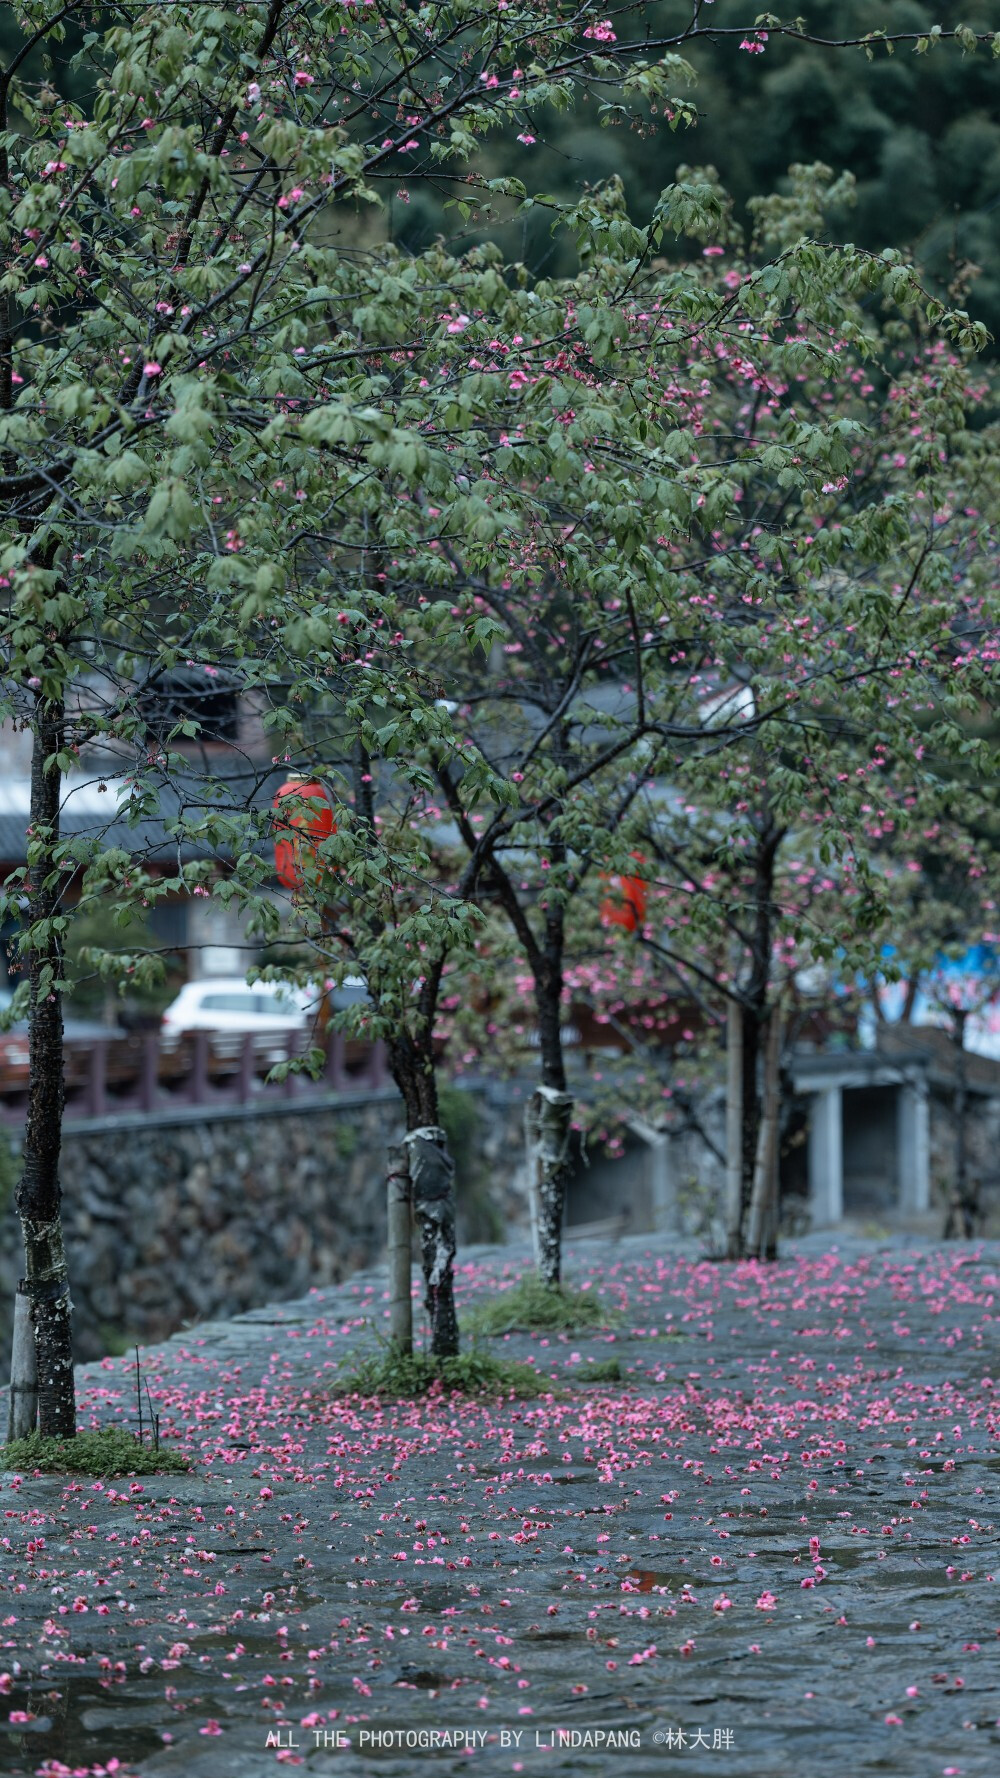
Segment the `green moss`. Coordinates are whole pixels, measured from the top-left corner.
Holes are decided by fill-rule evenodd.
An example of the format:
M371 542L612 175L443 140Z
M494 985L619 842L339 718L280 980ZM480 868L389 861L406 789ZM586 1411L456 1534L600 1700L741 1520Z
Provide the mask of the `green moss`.
M473 1092L444 1082L438 1088L438 1116L448 1140L448 1147L456 1168L455 1185L461 1242L502 1242L505 1234L504 1218L491 1193L491 1175L482 1155L482 1112Z
M439 1120L447 1135L449 1149L459 1174L467 1171L473 1161L475 1145L479 1134L480 1114L472 1093L448 1083L440 1083L438 1090L438 1110Z
M620 1362L616 1359L587 1363L574 1370L574 1380L585 1383L606 1382L618 1382L622 1380L622 1372Z
M469 1329L480 1335L498 1335L515 1331L555 1331L574 1332L612 1324L620 1318L607 1308L595 1291L546 1286L534 1273L529 1273L508 1288L498 1289L495 1295L469 1312L466 1318Z
M131 1432L119 1427L81 1431L72 1439L44 1438L37 1432L0 1447L0 1469L28 1473L35 1471L80 1473L101 1477L184 1472L192 1468L189 1460L181 1453L161 1445L157 1448L139 1442Z
M383 1352L360 1357L334 1382L334 1393L339 1396L354 1395L410 1400L426 1395L433 1390L466 1395L501 1395L528 1398L560 1393L557 1384L529 1364L498 1360L488 1354L475 1350L448 1358L438 1358L424 1351L404 1356L390 1347Z
M354 1157L359 1147L359 1135L357 1129L349 1123L343 1122L337 1124L334 1131L334 1144L339 1159L346 1161Z

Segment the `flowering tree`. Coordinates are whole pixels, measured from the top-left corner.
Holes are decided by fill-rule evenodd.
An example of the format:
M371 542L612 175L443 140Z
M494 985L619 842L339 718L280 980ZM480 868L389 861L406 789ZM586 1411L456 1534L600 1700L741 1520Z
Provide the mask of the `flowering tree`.
M718 1021L721 995L738 1010L742 1052L741 1081L729 1087L741 1099L740 1184L732 1202L731 1249L743 1246L759 1150L761 1034L781 993L817 964L842 984L875 968L887 937L919 968L940 959L945 925L953 943L989 929L994 892L972 836L985 819L960 775L995 770L988 737L971 732L966 711L987 707L997 628L996 563L989 516L997 501L990 428L980 426L989 383L940 351L894 340L887 362L891 383L869 368L848 370L836 400L865 424L852 451L851 473L826 486L827 512L804 502L789 594L817 539L822 549L808 599L783 606L768 594L714 666L722 687L704 698L706 743L672 756L674 799L646 798L637 806L630 842L656 861L644 945L646 960L628 992L604 981L602 1004L628 1023L628 1003L655 1001L657 969L665 969L692 1008L707 997L708 1028ZM947 893L914 949L899 891L900 876L922 902L934 901L935 861L927 848L927 883L913 837L919 809L931 835L942 833L944 811L962 851L976 854L965 895ZM898 517L873 551L857 551L858 527L892 511ZM748 725L744 746L731 731L720 755L721 728L770 706L776 719ZM907 853L890 877L882 855L892 835ZM915 468L919 479L905 506L894 491ZM971 921L964 903L978 883L984 904ZM693 598L712 597L692 571ZM817 385L811 399L826 400L832 391ZM705 1041L692 1029L688 1046Z
M480 917L459 886L441 881L423 833L411 766L379 769L366 744L378 740L369 723L360 724L362 736L346 759L335 732L324 733L324 713L317 699L310 712L309 754L322 760L335 818L299 862L299 881L285 909L247 882L237 888L254 924L273 937L280 916L280 937L302 955L299 980L316 982L317 968L329 987L360 975L367 992L335 1017L335 1022L387 1046L390 1068L403 1100L407 1131L403 1147L389 1156L388 1205L390 1260L399 1257L391 1279L393 1338L402 1351L413 1349L410 1310L410 1205L419 1229L432 1353L443 1358L458 1352L459 1332L454 1303L455 1210L454 1165L439 1115L437 1017L445 970L454 971L473 948ZM426 715L432 733L436 712L420 706L412 713ZM269 977L288 975L288 964L263 971Z
M539 107L568 107L581 90L667 111L673 126L692 115L681 48L706 30L701 4L675 33L629 33L629 17L466 9L438 20L389 0L345 20L341 6L122 4L25 0L0 84L0 367L4 708L33 735L31 834L20 950L30 980L31 1088L19 1201L46 1433L74 1432L68 1286L59 1215L62 951L69 883L113 883L121 908L159 892L130 850L60 838L64 777L90 746L126 784L129 820L163 811L172 782L174 835L226 848L232 868L218 892L264 903L256 765L233 794L212 758L200 791L177 739L198 741L197 716L162 734L144 718L140 693L180 666L234 672L280 742L295 734L310 683L347 676L346 716L377 760L406 750L426 732L427 663L408 669L396 563L405 556L407 586L439 589L451 579L447 549L461 537L468 574L490 570L496 538L522 525L538 484L587 455L586 438L621 438L620 465L608 447L593 533L648 567L651 588L669 571L650 549L634 503L687 524L693 480L681 463L686 437L648 447L649 419L603 406L599 382L569 434L558 419L583 391L571 371L557 391L538 374L552 337L600 362L661 330L639 301L662 230L698 226L704 196L680 184L639 231L616 204L586 203L573 215L583 255L602 267L573 299L504 269L489 243L464 254L366 251L361 215L376 216L382 192L443 179L482 224L486 205L519 203L523 184L471 177L465 169L486 133L507 129L528 152ZM747 288L743 313L765 318L805 277L822 318L842 277L819 250L794 253ZM422 635L489 644L497 622L470 595L422 602ZM663 288L677 327L701 335L727 301L680 278ZM848 276L902 298L911 285L905 267L847 254ZM61 99L36 58L63 54L69 31L79 43L77 99ZM722 464L699 491L706 520L729 498ZM531 455L524 457L510 402L530 416ZM774 471L793 468L794 445L775 444ZM972 50L980 38L960 26L947 35ZM299 661L304 683L289 686L284 663ZM172 887L193 883L185 865Z
M468 492L474 437L452 457L450 444L492 400L490 384L462 389L458 426L448 418L453 392L427 400L422 354L436 376L442 347L463 330L462 302L499 300L503 281L488 250L458 262L435 250L419 265L387 252L378 263L331 247L324 221L339 202L350 219L421 149L419 177L467 153L479 130L519 118L525 84L507 47L517 33L473 18L458 88L442 70L416 15L392 8L360 23L370 64L335 8L124 6L101 12L71 2L58 8L28 3L0 84L0 175L5 271L0 298L0 445L3 449L4 709L34 735L29 872L8 887L8 911L25 912L19 950L30 980L31 1089L19 1202L46 1433L74 1431L68 1287L59 1216L62 943L70 913L65 890L82 876L82 903L112 884L124 919L130 902L201 883L191 869L158 886L137 866L138 849L59 837L64 780L82 750L103 778L122 781L131 822L170 808L175 833L237 861L218 891L266 910L259 853L261 773L252 763L239 784L191 786L191 761L174 742L219 739L194 714L163 734L147 721L142 695L180 665L214 674L235 669L241 694L255 693L262 721L286 742L299 716L282 677L290 651L322 676L353 666L354 717L396 680L366 647L367 634L387 624L368 543L392 545L400 485L446 492L452 526L471 524L485 548L497 523ZM590 64L556 23L535 48L533 99L567 98ZM58 55L67 32L98 25L80 46L84 100L63 102L34 64L40 51ZM351 550L360 606L331 600L334 558L339 569ZM675 64L638 67L640 90L659 90ZM410 366L406 400L394 385L396 361ZM126 955L104 961L123 971L146 966ZM440 435L432 465L420 431Z
M790 197L758 205L758 239L744 246L712 181L691 181L668 198L688 232L712 232L699 269L638 268L617 317L596 305L595 288L611 289L622 204L614 185L594 200L588 225L593 260L567 293L573 318L602 314L572 351L549 331L540 360L502 358L510 388L541 387L562 412L564 447L550 458L540 454L526 408L501 441L516 452L535 506L488 571L474 571L454 544L441 568L499 627L503 642L490 675L452 669L446 684L471 755L490 758L516 786L516 804L482 817L451 760L437 775L480 894L508 917L535 1002L544 1091L532 1118L543 1210L542 1273L554 1282L573 1105L561 1047L568 909L583 887L639 856L659 861L685 902L679 925L710 941L711 963L646 937L662 965L717 983L744 1011L741 1186L734 1211L739 1245L760 1160L758 1071L777 957L787 982L804 947L813 961L869 945L886 894L857 840L865 781L908 743L929 690L955 743L954 699L988 678L988 646L965 654L960 681L928 638L952 596L957 563L979 549L982 527L960 489L990 491L990 437L969 425L986 392L959 350L882 342L856 301L860 263L801 242L825 188L825 170L798 170ZM889 283L917 327L942 317L899 265ZM816 886L850 899L851 920L816 917ZM611 402L636 420L607 425ZM922 480L914 501L905 490L914 463ZM677 479L655 479L672 457ZM682 798L663 796L666 775Z
M632 618L651 609L617 556L611 597L588 566L574 586L572 635L540 567L513 621L510 557L493 598L509 637L503 675L466 707L470 728L501 733L508 765L517 751L520 808L463 828L471 857L501 852L489 889L516 924L522 972L537 982L542 956L529 931L540 912L557 929L562 969L547 1026L558 1033L558 1003L570 984L636 1033L629 1004L663 1026L677 1008L707 1000L709 1027L726 999L740 1010L739 1163L730 1239L735 1252L744 1247L760 1156L762 1035L803 969L820 965L844 978L876 957L894 903L877 858L877 810L890 779L912 784L911 761L928 781L920 794L942 794L942 777L923 760L929 711L942 761L969 751L962 706L988 696L996 629L996 584L988 517L996 501L992 433L980 423L989 381L951 350L896 327L884 343L855 331L859 317L845 291L836 331L827 318L810 336L804 293L789 336L781 328L741 353L709 331L687 350L685 403L695 441L689 477L712 489L723 449L735 488L729 511L715 513L707 548L697 527L661 537L671 599L635 647ZM607 870L639 870L650 886L642 953L616 928L605 934L574 910L566 943L566 907L585 882L596 891L594 860ZM818 186L801 174L791 199L759 207L764 238L799 228ZM573 779L573 798L556 795L540 770L554 727L537 714L560 714L562 759L545 763ZM616 747L616 801L596 777L583 818L580 784L602 748ZM736 247L719 280L746 302L756 276ZM580 637L610 642L589 679L579 671ZM774 452L791 420L813 428L784 462ZM615 699L600 713L590 692L609 658ZM525 785L536 773L550 830L541 834ZM506 709L536 709L521 741ZM550 841L562 822L573 838L558 857ZM833 440L844 446L840 465L820 467ZM516 870L503 874L502 849L515 845ZM806 350L792 367L782 356L790 343ZM831 355L839 363L836 391L826 370ZM733 311L733 333L750 330Z
M930 794L927 781L909 788L908 794L885 797L884 806L870 816L870 837L891 895L893 916L878 969L870 972L865 985L877 1032L887 1023L944 1025L954 1044L953 1118L955 1133L954 1161L944 1235L972 1237L979 1225L979 1180L969 1165L967 1052L994 1054L1000 1049L1000 936L997 923L998 873L996 822L992 798L980 785L993 781L988 749L976 747L974 735L969 738L988 774L982 782L962 761L959 772L938 760L937 794Z

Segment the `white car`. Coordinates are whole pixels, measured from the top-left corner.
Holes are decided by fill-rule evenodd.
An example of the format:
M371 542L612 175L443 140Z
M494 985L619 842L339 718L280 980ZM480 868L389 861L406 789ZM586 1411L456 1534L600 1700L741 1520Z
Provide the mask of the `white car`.
M307 1037L316 1023L319 1006L316 992L287 984L258 982L249 985L244 979L218 977L187 983L161 1017L161 1045L168 1050L176 1048L182 1036L199 1031L212 1032L211 1051L217 1057L238 1057L247 1033L259 1039L254 1045L255 1055L271 1064L287 1057L289 1036Z
M245 1035L252 1034L259 1039L254 1046L255 1055L271 1064L286 1059L290 1035L301 1038L300 1049L307 1047L309 1039L318 1032L323 995L319 987L299 987L285 983L257 982L250 984L240 977L217 977L187 983L161 1017L161 1046L168 1051L177 1047L183 1035L199 1031L212 1032L211 1051L217 1057L233 1058L241 1054ZM341 986L328 991L329 1010L335 1011L368 996L364 978L348 977Z

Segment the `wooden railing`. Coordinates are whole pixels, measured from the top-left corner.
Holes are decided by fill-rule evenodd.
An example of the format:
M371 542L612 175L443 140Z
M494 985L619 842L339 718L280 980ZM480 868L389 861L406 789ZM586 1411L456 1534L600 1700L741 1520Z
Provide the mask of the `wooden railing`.
M383 1043L360 1043L336 1033L326 1034L324 1066L318 1080L296 1070L281 1081L266 1080L278 1052L292 1060L310 1048L311 1039L293 1033L288 1039L257 1034L233 1035L201 1031L165 1044L158 1031L98 1037L83 1044L67 1042L65 1050L66 1095L65 1121L73 1123L126 1113L154 1113L192 1107L223 1107L300 1100L304 1103L332 1094L377 1090L389 1084ZM0 1122L10 1126L24 1124L28 1085L21 1070L15 1076L9 1071L0 1080Z

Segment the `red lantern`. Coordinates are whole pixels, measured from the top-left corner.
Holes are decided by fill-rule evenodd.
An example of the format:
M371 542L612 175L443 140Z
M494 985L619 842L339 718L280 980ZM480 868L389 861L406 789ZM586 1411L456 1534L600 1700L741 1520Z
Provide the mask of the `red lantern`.
M272 807L277 811L285 799L293 799L298 806L291 812L276 818L275 825L281 835L275 842L275 865L277 877L284 887L296 891L304 886L303 858L314 860L319 843L337 831L327 793L319 781L305 776L291 776L278 788Z
M646 882L642 878L634 876L606 875L602 874L602 879L615 893L613 900L610 896L602 902L600 908L601 923L604 928L619 926L630 932L638 931L645 923L648 890ZM636 851L629 855L640 864L644 862L644 856Z

